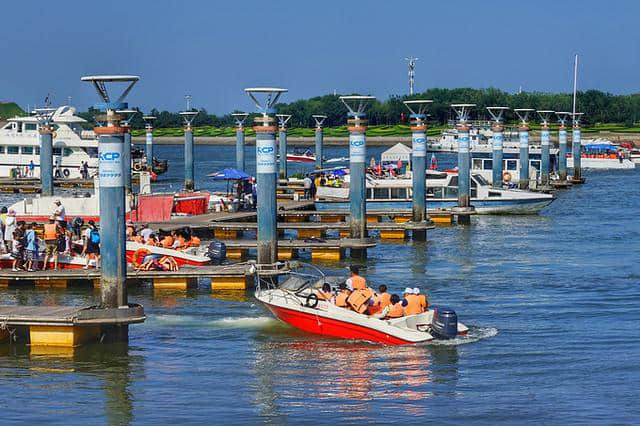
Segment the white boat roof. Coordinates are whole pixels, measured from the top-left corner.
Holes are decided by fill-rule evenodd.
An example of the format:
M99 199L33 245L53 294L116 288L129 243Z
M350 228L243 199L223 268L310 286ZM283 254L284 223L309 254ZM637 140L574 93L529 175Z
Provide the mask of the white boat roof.
M57 108L52 117L52 121L55 123L63 123L67 124L80 123L86 123L86 120L76 115L76 108L71 106L62 106ZM38 119L34 116L28 116L20 117L16 116L7 120L7 121L12 122L24 122L37 123Z
M381 161L396 161L399 159L404 161L408 161L412 152L412 149L402 143L398 143L385 151L381 155Z

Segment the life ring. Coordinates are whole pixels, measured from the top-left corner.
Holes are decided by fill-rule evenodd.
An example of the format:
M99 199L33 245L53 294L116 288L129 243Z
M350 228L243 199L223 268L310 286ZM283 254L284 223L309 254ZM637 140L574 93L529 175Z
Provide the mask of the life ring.
M63 171L63 174L65 178L68 178L70 176L70 172L68 168L67 170L66 167Z
M305 302L305 306L307 307L314 308L318 305L318 301L319 301L317 294L313 293L310 293L307 297Z
M502 175L503 181L508 182L510 182L512 178L512 176L510 172L506 171L504 171Z
M136 267L139 267L142 263L144 259L147 255L151 254L151 251L145 248L139 248L133 253L131 261L132 265Z
M133 168L136 171L141 171L142 169L142 164L138 162L139 163L134 163Z

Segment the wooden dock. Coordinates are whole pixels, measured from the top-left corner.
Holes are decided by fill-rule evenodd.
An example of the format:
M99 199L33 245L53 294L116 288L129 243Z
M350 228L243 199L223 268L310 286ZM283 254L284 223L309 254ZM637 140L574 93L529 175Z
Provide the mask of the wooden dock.
M0 178L0 192L5 193L37 193L41 192L41 182L39 178L8 178ZM82 179L74 178L68 179L54 179L54 186L61 188L93 188L94 183L93 179Z

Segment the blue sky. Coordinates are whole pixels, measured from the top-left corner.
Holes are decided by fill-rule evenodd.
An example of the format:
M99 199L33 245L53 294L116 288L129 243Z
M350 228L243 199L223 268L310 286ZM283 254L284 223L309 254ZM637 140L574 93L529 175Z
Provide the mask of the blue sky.
M3 4L1 28L3 52L0 70L0 100L14 100L23 106L42 101L49 91L56 103L64 103L69 95L82 111L98 100L91 87L79 81L81 75L124 73L142 76L129 98L131 106L177 110L184 107L184 93L193 95L193 105L220 114L236 109L253 109L242 88L257 85L276 85L290 89L283 102L329 93L368 93L381 98L408 92L404 56L417 55L416 90L432 87L496 87L512 92L519 90L571 91L573 53L580 53L580 86L618 93L636 93L640 84L640 26L636 23L640 13L640 1L461 1L252 1L68 1L56 2L35 0Z

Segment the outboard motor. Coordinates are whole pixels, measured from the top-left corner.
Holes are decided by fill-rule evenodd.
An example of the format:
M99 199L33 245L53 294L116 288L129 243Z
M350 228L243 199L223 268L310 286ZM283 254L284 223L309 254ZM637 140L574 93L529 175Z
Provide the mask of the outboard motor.
M208 245L207 255L210 259L212 264L219 265L223 263L226 259L226 245L222 242L218 240L214 240Z
M454 339L457 335L457 315L453 309L445 307L434 307L434 312L431 327L434 337L442 339Z

